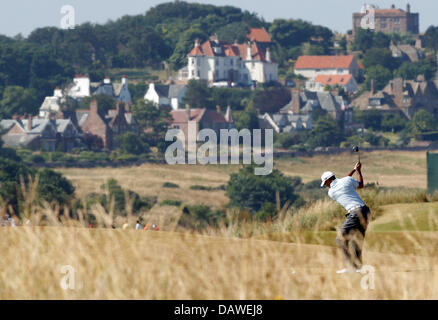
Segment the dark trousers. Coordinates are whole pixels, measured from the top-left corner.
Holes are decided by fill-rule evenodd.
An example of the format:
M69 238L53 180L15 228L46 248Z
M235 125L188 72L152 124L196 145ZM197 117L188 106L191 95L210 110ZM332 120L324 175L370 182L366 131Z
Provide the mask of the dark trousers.
M342 249L345 258L347 262L357 269L362 268L362 249L365 235L371 214L370 210L366 205L348 213L336 240L337 245Z

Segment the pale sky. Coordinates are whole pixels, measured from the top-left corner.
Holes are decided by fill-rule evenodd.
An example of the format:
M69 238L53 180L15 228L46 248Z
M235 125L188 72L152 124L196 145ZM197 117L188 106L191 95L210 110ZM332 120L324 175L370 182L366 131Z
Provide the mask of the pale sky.
M126 14L130 15L143 14L151 7L167 1L161 0L29 0L2 0L0 12L0 34L11 36L21 33L26 37L34 28L49 26L60 26L61 16L61 8L65 5L71 5L75 8L77 25L84 22L104 23L110 19L114 20ZM404 0L285 0L204 0L193 1L188 2L208 3L218 5L231 5L257 13L267 21L271 21L276 18L298 18L329 27L335 31L344 32L352 28L352 13L359 11L364 2L377 4L381 8L389 8L393 3L399 8L405 9L408 1ZM420 12L420 30L425 31L431 24L438 25L436 14L438 10L438 0L410 0L412 12Z

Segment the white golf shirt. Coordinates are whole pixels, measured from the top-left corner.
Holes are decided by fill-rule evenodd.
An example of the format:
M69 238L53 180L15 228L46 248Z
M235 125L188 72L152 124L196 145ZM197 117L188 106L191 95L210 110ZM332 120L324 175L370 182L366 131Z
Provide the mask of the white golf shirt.
M328 193L329 197L337 202L341 205L349 212L355 208L364 206L365 204L356 191L356 189L359 185L358 181L349 176L339 179L335 179L331 184Z

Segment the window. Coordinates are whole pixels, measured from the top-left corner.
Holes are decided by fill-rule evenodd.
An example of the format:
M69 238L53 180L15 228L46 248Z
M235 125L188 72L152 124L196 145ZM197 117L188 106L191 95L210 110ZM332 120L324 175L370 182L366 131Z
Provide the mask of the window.
M233 66L234 64L234 63L233 59L230 59L230 65Z
M382 23L382 21L380 25L381 29L386 29L387 27L387 23Z
M194 76L195 74L193 69L191 72L191 76Z
M195 64L195 60L196 59L192 58L191 57L190 62L193 66Z
M197 65L200 66L201 64L201 62L199 58L197 61Z
M400 18L394 18L394 24L400 24Z
M200 71L197 71L197 76L200 77Z

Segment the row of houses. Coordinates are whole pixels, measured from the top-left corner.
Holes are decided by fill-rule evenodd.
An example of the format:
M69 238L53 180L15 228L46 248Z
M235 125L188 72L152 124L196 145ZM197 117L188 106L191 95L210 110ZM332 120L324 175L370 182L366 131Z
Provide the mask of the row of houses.
M53 117L47 118L29 116L25 118L14 117L13 119L5 119L0 122L2 134L2 139L5 146L16 148L27 148L32 150L55 151L71 152L76 147L87 147L91 149L99 150L103 149L110 150L118 147L117 137L127 132L138 132L138 128L127 103L124 105L120 102L117 103L116 109L109 110L105 115L99 110L97 100L92 100L89 109L79 109L70 112L68 111L58 113L57 118Z

